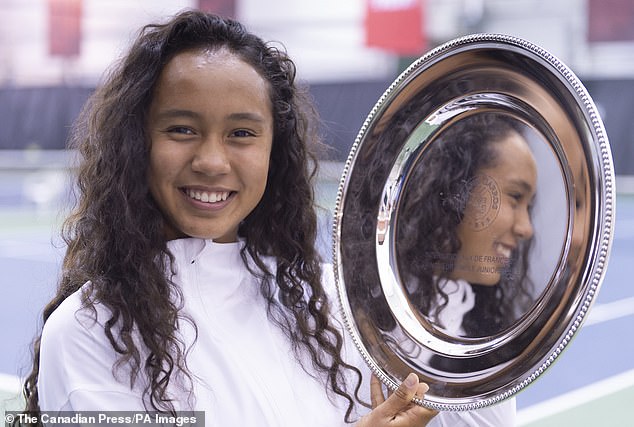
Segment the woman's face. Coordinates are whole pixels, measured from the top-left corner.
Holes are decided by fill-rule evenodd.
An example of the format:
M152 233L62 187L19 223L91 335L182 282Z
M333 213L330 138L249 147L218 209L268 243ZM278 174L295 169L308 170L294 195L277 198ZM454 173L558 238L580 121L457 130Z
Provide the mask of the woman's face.
M457 228L457 232L461 247L456 257L454 269L451 276L454 279L463 279L469 282L486 285L495 285L500 281L501 273L522 241L532 237L533 231L530 215L530 207L534 198L536 187L536 163L531 151L523 137L516 132L512 132L502 140L492 143L496 157L493 165L479 170L470 186L471 190L462 221Z
M268 84L252 67L226 49L216 51L196 50L182 52L169 61L159 77L148 113L147 128L151 141L150 161L148 175L150 191L165 218L167 239L189 236L210 239L219 242L231 242L237 239L238 226L256 206L262 198L266 186L273 135L273 117Z

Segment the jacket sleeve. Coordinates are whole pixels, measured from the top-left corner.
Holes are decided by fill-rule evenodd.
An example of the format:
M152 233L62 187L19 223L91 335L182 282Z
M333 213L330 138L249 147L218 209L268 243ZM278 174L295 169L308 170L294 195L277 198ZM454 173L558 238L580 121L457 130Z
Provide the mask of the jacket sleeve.
M130 387L130 372L126 365L114 370L118 355L106 337L102 321L107 313L102 307L97 309L96 314L91 310L81 309L80 290L64 301L53 313L44 325L40 348L40 367L38 379L38 391L41 411L120 411L124 410L137 411L144 410L142 395L143 385L137 382L134 387Z

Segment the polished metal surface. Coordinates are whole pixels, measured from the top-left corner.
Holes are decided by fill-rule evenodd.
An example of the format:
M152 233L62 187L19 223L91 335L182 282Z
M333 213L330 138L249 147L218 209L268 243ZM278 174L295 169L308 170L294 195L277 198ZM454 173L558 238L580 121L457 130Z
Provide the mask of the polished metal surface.
M526 41L505 35L478 34L451 41L415 61L386 91L367 117L350 152L340 185L335 212L333 246L335 273L344 320L355 344L374 373L393 391L411 371L431 386L422 405L439 410L467 410L487 406L514 395L539 377L557 358L583 323L600 287L605 271L613 235L614 181L609 143L597 110L581 82L564 64L542 49ZM444 233L445 217L437 225L422 213L436 205L442 208L456 203L458 215L452 227L466 229L474 236L487 235L504 218L505 179L476 171L462 182L463 190L454 192L437 189L437 182L451 181L457 173L439 163L446 147L451 147L462 124L470 133L472 124L484 117L494 123L501 120L511 124L528 148L529 166L517 166L518 156L509 156L514 169L534 178L528 215L531 232L511 243L494 243L498 255L470 255L466 265L460 248L468 246L464 239L456 244L432 243L431 236ZM485 309L467 329L467 313L452 313L445 280L467 281L477 291L470 304L477 308L492 294L509 306L498 309L502 314L490 322ZM469 282L469 277L488 277L489 271L498 279L492 285ZM453 329L447 327L450 318L458 319ZM467 209L475 210L475 216L466 215Z

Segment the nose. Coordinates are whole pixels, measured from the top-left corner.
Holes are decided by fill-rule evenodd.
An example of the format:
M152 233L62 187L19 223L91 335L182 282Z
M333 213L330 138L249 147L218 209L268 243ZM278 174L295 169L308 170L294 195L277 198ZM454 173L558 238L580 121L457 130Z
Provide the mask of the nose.
M226 174L231 170L231 164L227 148L222 137L210 136L201 141L196 148L192 161L192 169L196 172L211 176Z
M530 216L528 209L522 209L516 212L515 224L514 222L513 232L521 239L526 240L532 237L534 232Z

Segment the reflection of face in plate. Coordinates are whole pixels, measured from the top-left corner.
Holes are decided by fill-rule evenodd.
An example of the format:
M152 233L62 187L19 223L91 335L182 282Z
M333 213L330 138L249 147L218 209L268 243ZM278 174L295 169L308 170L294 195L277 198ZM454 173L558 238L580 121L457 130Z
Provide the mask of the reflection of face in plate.
M465 208L463 220L458 226L457 231L461 246L456 258L455 266L451 275L452 279L463 279L469 282L486 285L496 285L500 280L501 274L521 242L532 237L533 231L529 210L535 195L537 175L535 159L528 145L521 135L515 132L501 141L494 142L495 158L493 165L481 169L472 181L469 198Z
M496 219L500 206L500 192L496 182L490 177L484 174L482 174L473 178L468 186L470 193L464 219L473 230L478 231L488 227Z

